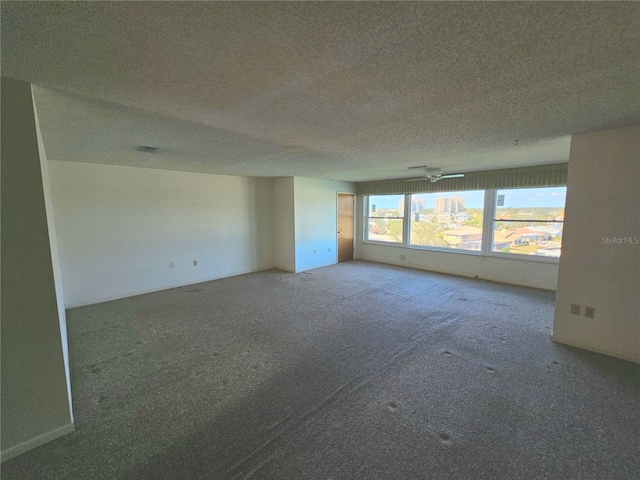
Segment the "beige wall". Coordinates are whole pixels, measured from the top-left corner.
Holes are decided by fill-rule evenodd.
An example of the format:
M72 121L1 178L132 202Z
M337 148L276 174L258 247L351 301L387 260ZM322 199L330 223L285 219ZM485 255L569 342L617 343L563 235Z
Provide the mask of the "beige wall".
M468 254L430 251L403 247L369 244L360 242L357 252L357 258L401 266L468 277L550 290L554 290L556 286L558 268L557 264L532 261L515 258L509 259Z
M337 263L337 193L353 193L356 189L352 182L333 181L300 177L283 177L275 180L274 207L275 241L275 267L290 272L299 272Z
M34 112L36 124L36 128L40 158L40 162L47 220L53 269L59 320L64 362L68 396L72 423L74 418L73 413L69 358L66 316L63 285L62 281L57 236L55 225L51 196L48 163L39 124L37 107L34 100Z
M295 272L295 231L294 208L294 181L293 177L278 178L274 180L274 259L275 267L288 272Z
M383 245L363 242L365 225L364 199L360 195L357 199L356 218L356 257L365 260L469 277L550 290L555 290L557 281L558 269L558 264L553 262L522 259L515 255L511 258L505 258L490 256L448 252L432 251L401 246Z
M572 137L568 179L563 251L560 263L553 337L554 341L589 349L640 363L640 218L640 126L621 129L583 134ZM581 305L581 315L570 315L570 304ZM586 306L595 308L595 319L584 317Z
M3 77L1 85L2 97L2 142L1 146L2 170L2 219L1 242L2 249L1 332L2 377L1 382L1 414L2 426L1 439L2 461L73 430L63 356L63 352L41 169L41 164L30 84Z
M300 177L294 178L295 228L295 272L312 269L337 263L337 193L355 193L355 186L352 182L333 181Z
M49 172L66 306L72 307L267 269L274 267L273 180L62 161L49 161Z

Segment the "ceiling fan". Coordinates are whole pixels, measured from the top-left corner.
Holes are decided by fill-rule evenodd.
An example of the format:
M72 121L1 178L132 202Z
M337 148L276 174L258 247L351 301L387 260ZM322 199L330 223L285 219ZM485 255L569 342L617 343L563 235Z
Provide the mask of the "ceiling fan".
M456 174L449 174L443 175L442 168L423 166L418 166L414 167L409 167L409 170L417 170L421 169L425 172L423 176L414 178L407 179L407 181L419 181L428 179L432 182L436 182L442 179L457 178L464 177L464 174L460 173Z

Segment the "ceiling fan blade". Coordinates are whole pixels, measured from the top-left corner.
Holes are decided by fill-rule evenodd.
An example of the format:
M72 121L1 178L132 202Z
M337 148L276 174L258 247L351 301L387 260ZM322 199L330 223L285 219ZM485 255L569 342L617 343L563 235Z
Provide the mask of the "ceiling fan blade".
M418 177L407 178L404 180L408 182L419 181L425 181L436 182L439 180L449 178L455 178L464 177L464 174L456 174L442 175L442 170L437 168L431 168L426 170L424 176ZM419 168L417 167L410 167L410 169L415 168Z
M428 179L430 178L422 176L424 177L419 177L409 178L405 180L409 182L416 181L423 181L430 180Z

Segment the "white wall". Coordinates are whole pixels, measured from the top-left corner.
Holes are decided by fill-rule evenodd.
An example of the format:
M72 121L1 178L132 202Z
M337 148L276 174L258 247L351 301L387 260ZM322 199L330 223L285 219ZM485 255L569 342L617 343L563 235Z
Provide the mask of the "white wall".
M350 182L332 181L298 177L294 177L295 230L295 271L298 272L337 263L337 193L352 193L356 190L354 184Z
M59 251L51 196L48 163L44 146L42 139L35 100L33 105L38 144L38 148L40 156L40 163L44 196L53 271L58 313L64 364L71 421L73 424L73 411L69 359L66 314L61 269L59 258Z
M384 263L475 278L545 289L554 290L556 286L558 268L558 264L542 263L516 259L508 259L467 254L427 251L400 247L365 244L359 250L358 258ZM400 259L401 255L405 255L405 260Z
M274 259L275 267L288 272L295 272L295 233L294 210L294 181L293 177L287 177L285 178L274 179Z
M356 257L361 259L402 266L500 282L551 290L555 290L557 281L558 269L558 263L549 263L513 258L503 258L468 254L431 251L397 246L364 243L364 214L363 197L358 197L356 213L357 223L357 232ZM405 255L405 260L401 260L401 255Z
M66 305L71 307L266 269L274 267L273 194L273 180L259 179L60 161L49 161L50 180Z
M640 363L640 229L640 127L628 128L577 135L572 138L569 166L565 224L563 237L563 252L560 264L553 337L554 341L584 348ZM584 317L585 306L595 307L595 319ZM581 305L581 316L570 314L570 304ZM615 243L614 238L622 239L622 243Z
M6 460L73 430L64 361L60 322L43 183L41 159L30 83L2 77L1 142L2 176L1 181L2 217L1 239L2 245L1 336L1 460Z

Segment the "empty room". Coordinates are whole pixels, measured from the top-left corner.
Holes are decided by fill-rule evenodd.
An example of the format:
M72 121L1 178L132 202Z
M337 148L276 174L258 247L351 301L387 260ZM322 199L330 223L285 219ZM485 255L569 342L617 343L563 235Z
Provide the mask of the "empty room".
M640 479L640 65L639 2L1 2L1 471L3 479Z

